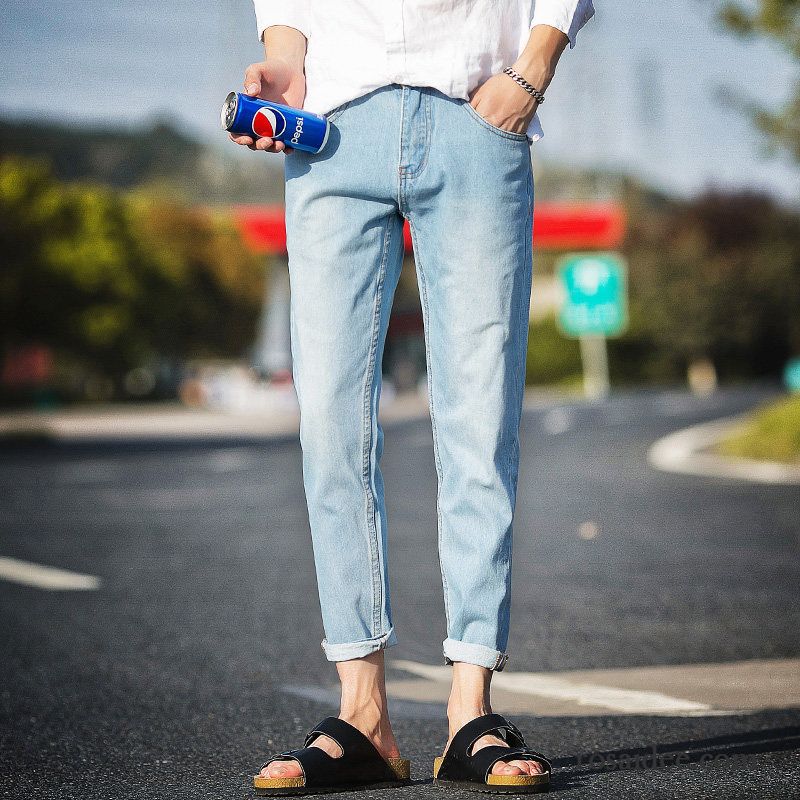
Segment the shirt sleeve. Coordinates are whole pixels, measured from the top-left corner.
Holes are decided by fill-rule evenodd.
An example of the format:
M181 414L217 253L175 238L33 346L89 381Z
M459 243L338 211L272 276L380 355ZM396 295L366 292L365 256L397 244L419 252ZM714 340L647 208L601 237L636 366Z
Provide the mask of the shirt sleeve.
M310 16L308 6L308 0L253 0L255 9L258 36L262 42L265 29L276 25L292 27L300 31L308 39L310 28Z
M574 47L578 31L594 16L595 11L591 0L534 0L534 7L530 27L541 24L545 24L560 30L568 36L570 48Z

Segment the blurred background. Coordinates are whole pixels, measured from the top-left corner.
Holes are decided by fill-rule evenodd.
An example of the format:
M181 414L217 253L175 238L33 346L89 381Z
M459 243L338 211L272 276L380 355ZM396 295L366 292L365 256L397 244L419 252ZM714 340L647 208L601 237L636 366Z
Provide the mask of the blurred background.
M218 386L245 380L233 365L255 370L261 380L286 379L290 365L282 215L282 159L235 148L219 128L218 108L228 90L240 87L244 66L263 57L250 2L145 4L111 9L104 2L5 3L0 13L0 132L3 273L1 294L2 404L50 406L82 400L200 399L214 375ZM565 55L542 115L547 136L533 147L538 208L528 381L537 385L579 386L582 372L579 341L563 336L554 322L563 297L554 265L567 250L617 250L629 264L629 323L610 343L608 357L612 385L684 384L694 364L705 381L779 380L788 360L800 353L800 221L796 5L788 1L733 5L682 0L668 4L603 4L577 47ZM383 363L388 386L408 390L424 377L424 349L411 250ZM576 202L584 211L562 216Z
M317 649L322 635L308 535L288 334L289 291L283 222L283 157L237 148L220 128L219 107L262 53L250 0L138 2L7 0L0 5L0 426L0 773L14 775L19 796L109 797L132 769L143 797L173 797L193 784L193 796L241 794L262 752L287 746L336 703L334 674ZM540 114L546 136L532 147L536 186L534 269L515 554L511 678L498 680L498 709L536 716L537 748L554 755L568 797L790 797L798 785L800 465L800 7L795 0L595 0L597 12L564 56ZM406 749L423 772L442 741L448 673L440 671L444 613L435 556L436 494L422 324L413 257L409 246L383 357L386 484L399 658L390 669L390 697ZM611 770L584 768L598 752L633 753L651 749L675 753L746 760L713 773L653 769L621 786Z

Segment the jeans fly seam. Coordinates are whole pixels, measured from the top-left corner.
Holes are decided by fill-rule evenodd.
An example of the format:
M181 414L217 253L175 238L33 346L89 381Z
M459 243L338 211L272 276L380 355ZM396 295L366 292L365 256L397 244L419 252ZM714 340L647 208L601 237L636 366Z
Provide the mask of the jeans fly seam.
M430 96L426 93L422 91L422 102L424 106L424 110L421 116L423 121L424 129L424 135L422 138L423 147L422 158L418 166L409 168L403 168L405 178L416 178L422 173L428 162L430 146L431 120L431 109Z
M433 383L431 354L429 338L430 316L426 282L421 257L418 250L419 241L412 215L407 215L415 252L415 260L419 278L421 299L423 314L428 394L433 440L434 457L437 474L437 540L447 625L449 635L449 627L451 616L447 582L442 555L443 528L440 499L443 474L438 443L438 435L435 417L433 393Z
M400 98L400 114L399 125L398 148L398 168L397 172L398 176L398 194L397 198L398 206L402 211L403 203L403 193L404 179L403 156L404 132L405 109L406 87L401 87Z
M372 329L367 368L364 385L363 418L362 481L365 491L367 518L367 527L372 573L372 595L373 599L372 620L372 635L377 636L381 626L383 595L380 549L376 519L376 500L372 483L373 417L377 417L377 409L372 413L372 389L380 324L383 284L391 237L391 226L387 218L384 236L384 244L377 279L373 310Z

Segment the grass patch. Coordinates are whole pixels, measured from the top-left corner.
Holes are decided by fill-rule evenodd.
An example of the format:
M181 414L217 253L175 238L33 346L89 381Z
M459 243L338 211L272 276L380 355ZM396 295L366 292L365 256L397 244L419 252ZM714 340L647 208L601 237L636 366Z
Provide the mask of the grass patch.
M743 430L720 443L717 449L722 455L795 464L800 464L800 396L794 396L775 402L756 411Z

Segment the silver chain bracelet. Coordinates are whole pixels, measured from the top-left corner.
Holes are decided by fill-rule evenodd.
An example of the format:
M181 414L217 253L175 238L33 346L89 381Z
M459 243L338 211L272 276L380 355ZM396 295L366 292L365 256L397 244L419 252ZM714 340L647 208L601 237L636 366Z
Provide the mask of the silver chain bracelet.
M507 75L515 81L520 86L540 104L544 102L545 98L544 94L529 83L520 75L510 67L503 69L503 73Z

